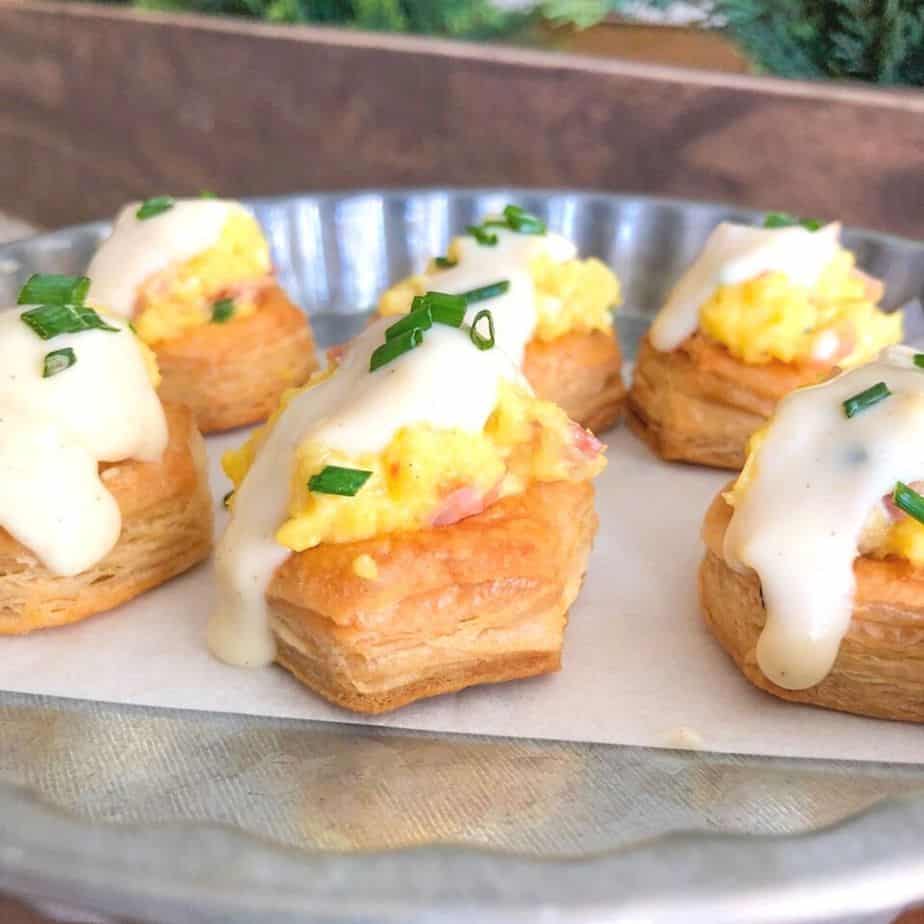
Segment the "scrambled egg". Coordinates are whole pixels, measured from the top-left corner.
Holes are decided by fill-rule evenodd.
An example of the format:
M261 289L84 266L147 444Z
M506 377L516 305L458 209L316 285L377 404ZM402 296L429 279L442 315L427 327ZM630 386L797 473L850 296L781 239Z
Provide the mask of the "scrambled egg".
M916 567L924 567L924 524L905 514L896 520L888 515L884 505L877 505L868 518L861 537L858 550L860 554L883 558L891 555L907 559ZM769 425L755 432L750 438L747 462L731 490L723 496L732 508L744 495L755 478L760 452L768 431Z
M550 341L570 332L609 331L612 327L612 312L619 303L621 294L619 281L607 265L595 258L557 262L545 254L532 259L529 268L536 291L537 324L533 336L543 341ZM414 297L439 288L440 267L431 262L426 274L411 276L397 283L383 294L379 303L379 315L389 316L407 313ZM454 244L449 247L448 258L458 259Z
M476 513L481 504L524 491L532 482L585 479L598 473L606 465L602 453L585 453L577 446L575 426L558 406L536 398L523 386L503 382L495 409L481 433L436 429L426 424L399 429L382 452L352 458L311 440L297 449L287 518L276 534L277 542L297 552L325 543L344 543L396 531L414 530L430 526L448 504L476 506L467 513ZM372 475L355 496L347 497L309 492L308 480L329 464L371 471ZM278 417L279 411L239 449L227 452L222 460L223 468L236 487L242 482L265 436Z
M213 304L233 287L263 279L272 269L268 244L256 219L247 213L234 212L228 219L215 245L178 266L170 267L147 280L137 299L134 324L139 336L148 344L175 338L187 330L210 322ZM235 317L247 316L255 310L253 298L235 297Z
M854 271L854 255L842 248L824 271L815 286L810 289L794 284L783 273L768 273L740 284L721 286L700 311L700 326L707 335L726 346L733 355L749 364L767 363L775 359L787 362L828 360L829 345L845 347L846 353L836 355L837 364L845 368L868 361L886 346L900 341L902 337L901 313L885 314L868 297L863 277Z

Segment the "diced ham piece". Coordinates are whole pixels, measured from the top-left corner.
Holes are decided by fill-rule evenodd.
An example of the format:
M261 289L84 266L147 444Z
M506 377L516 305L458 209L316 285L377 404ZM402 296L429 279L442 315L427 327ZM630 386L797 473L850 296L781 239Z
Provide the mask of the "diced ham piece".
M448 526L465 518L479 514L485 509L487 498L479 493L471 486L466 486L455 490L445 497L442 504L437 510L431 521L433 527Z
M592 432L586 429L575 422L572 421L571 428L574 446L582 456L591 459L597 456L603 451L604 445Z

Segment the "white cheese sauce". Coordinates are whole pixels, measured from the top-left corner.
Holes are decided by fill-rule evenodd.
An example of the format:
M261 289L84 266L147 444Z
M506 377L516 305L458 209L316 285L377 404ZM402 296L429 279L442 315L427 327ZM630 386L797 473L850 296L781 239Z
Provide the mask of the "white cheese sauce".
M477 312L486 308L492 312L498 344L516 364L521 364L527 343L531 340L537 324L536 292L529 270L530 261L543 254L556 262L563 263L576 258L576 246L564 237L550 232L540 235L519 233L505 228L490 227L487 231L497 234L498 242L493 246L479 244L473 236L461 236L454 243L458 261L455 267L436 271L425 275L429 289L450 294L459 294L504 280L509 281L509 289L504 294L472 304L465 318L469 324Z
M218 241L226 222L235 212L247 212L239 203L215 199L176 200L171 208L150 218L140 219L135 216L141 204L137 201L123 207L116 219L109 237L99 246L86 271L92 281L86 301L124 317L133 316L139 288L148 278L172 265L184 262L213 247Z
M19 316L31 306L0 309L0 526L33 552L52 573L64 576L78 574L100 561L114 546L122 529L119 508L99 477L99 463L130 459L158 461L167 445L167 427L163 409L150 381L139 343L123 321L105 319L120 331L89 330L42 340ZM66 348L73 349L77 363L56 375L43 379L44 356L49 352Z
M658 351L667 352L674 350L698 329L701 309L720 286L740 284L770 272L784 273L794 284L812 287L839 250L840 223L831 223L814 232L799 226L770 229L727 222L722 222L713 230L698 257L675 284L665 304L653 323L649 335L652 346Z
M528 387L507 356L498 348L482 351L474 346L467 331L436 324L424 333L424 343L370 374L370 355L385 341L384 332L396 318L383 318L369 327L351 344L337 370L328 378L294 396L270 429L241 485L236 490L231 520L217 548L218 603L208 626L209 649L223 661L244 666L261 666L273 661L275 647L269 624L266 595L273 574L292 552L274 538L287 516L297 447L309 439L351 455L381 452L402 427L425 423L437 428L480 432L496 406L500 381L511 380Z
M853 565L866 521L898 481L911 482L924 476L924 370L913 365L914 350L891 346L874 362L846 373L825 384L795 391L780 403L758 455L753 478L737 501L725 538L724 555L731 566L752 568L760 578L768 618L756 651L759 668L773 682L786 689L804 689L819 683L829 673L852 617L855 588ZM843 401L883 381L893 395L849 418L844 414Z

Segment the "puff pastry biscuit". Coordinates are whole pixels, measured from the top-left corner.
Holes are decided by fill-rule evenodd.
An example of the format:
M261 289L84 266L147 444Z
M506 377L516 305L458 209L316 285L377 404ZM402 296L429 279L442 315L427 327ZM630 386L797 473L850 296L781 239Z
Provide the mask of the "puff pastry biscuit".
M212 509L207 480L205 446L190 411L181 405L165 405L170 441L161 462L126 461L101 465L102 482L116 500L122 517L122 530L116 546L100 562L74 576L59 576L48 570L33 553L0 527L0 634L19 634L75 622L119 605L185 571L209 557L212 535Z
M559 670L568 609L579 592L597 522L590 482L537 484L521 495L505 498L478 515L439 529L382 536L356 543L323 546L291 555L275 576L268 592L278 661L307 686L330 701L351 710L371 714L389 711L421 698L457 691L472 685L529 677ZM354 561L369 555L378 574L372 581L355 575Z
M699 572L699 588L702 610L707 626L747 679L757 687L783 699L861 715L924 723L924 572L902 559L861 556L855 560L856 597L850 624L830 673L817 685L801 690L786 689L770 681L756 664L756 645L766 623L766 611L760 580L753 571L741 572L729 567L723 556L723 541L732 511L721 495L714 500L705 519L703 535L707 550Z

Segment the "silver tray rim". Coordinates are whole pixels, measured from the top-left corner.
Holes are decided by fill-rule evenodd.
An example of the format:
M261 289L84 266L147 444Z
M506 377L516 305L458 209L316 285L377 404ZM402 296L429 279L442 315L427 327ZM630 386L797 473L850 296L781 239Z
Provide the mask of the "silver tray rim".
M448 843L374 852L309 851L277 844L227 825L200 823L137 826L89 821L48 803L32 789L0 783L0 888L21 896L56 900L108 914L171 922L206 921L319 922L465 921L506 922L543 920L553 922L614 921L744 921L821 920L891 911L924 897L924 792L889 798L833 826L794 835L745 835L680 831L598 854L545 857ZM764 212L727 203L585 189L500 186L359 188L244 198L245 203L275 205L303 196L320 201L376 196L385 200L424 194L602 197L620 202L722 210L754 219ZM0 245L0 262L51 242L66 242L78 233L105 229L107 221L95 221L21 238ZM924 259L924 243L877 230L853 229L865 238ZM46 708L73 700L13 695ZM187 864L190 850L198 856L194 869ZM902 293L901 303L921 293Z

